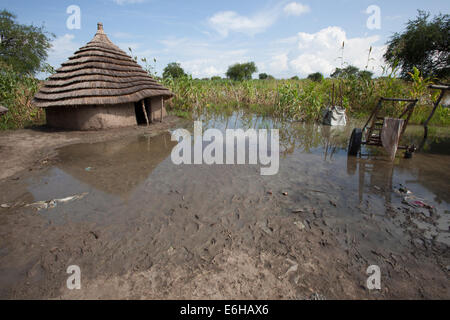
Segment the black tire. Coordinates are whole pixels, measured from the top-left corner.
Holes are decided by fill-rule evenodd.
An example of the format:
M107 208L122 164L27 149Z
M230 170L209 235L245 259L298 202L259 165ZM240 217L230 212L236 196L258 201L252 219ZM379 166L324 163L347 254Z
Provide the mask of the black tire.
M349 144L348 151L348 155L351 156L357 156L361 148L362 140L362 130L358 128L355 128L352 133Z

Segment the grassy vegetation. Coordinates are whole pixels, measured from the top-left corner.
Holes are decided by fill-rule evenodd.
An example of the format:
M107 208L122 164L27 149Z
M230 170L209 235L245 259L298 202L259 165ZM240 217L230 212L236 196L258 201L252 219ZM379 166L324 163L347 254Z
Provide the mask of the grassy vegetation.
M322 109L331 104L331 95L333 83L338 93L342 87L342 103L351 117L360 118L366 118L381 96L388 97L399 97L418 98L419 102L412 119L412 123L420 124L426 119L439 92L434 92L428 89L429 80L421 78L419 74L411 74L412 81L407 82L398 78L392 72L389 76L372 80L359 78L339 79L325 79L318 82L306 79L274 80L276 79L236 81L223 79L207 80L195 80L188 76L176 79L163 79L164 84L174 92L175 96L168 104L168 108L171 113L186 118L193 118L205 112L211 111L229 114L236 110L242 110L263 116L269 116L288 121L317 121L321 119ZM42 124L45 120L45 114L31 105L32 98L37 91L40 82L33 77L16 73L10 67L2 66L0 73L0 104L9 108L9 112L0 118L0 130L21 128L34 124ZM446 126L450 124L450 109L439 107L431 123L433 125ZM402 104L386 105L386 114L394 116L399 114ZM336 104L341 104L339 98Z
M285 120L304 121L320 121L323 108L331 104L331 94L334 83L336 93L342 90L342 104L347 109L350 116L358 118L367 117L378 101L380 97L391 97L418 98L419 102L412 118L412 123L420 124L426 119L439 92L428 90L429 80L418 77L413 81L404 81L392 75L374 80L360 79L326 79L320 82L308 80L249 80L245 81L217 80L195 80L188 77L164 80L164 84L170 88L176 95L169 104L168 108L172 113L180 116L189 117L199 115L207 111L221 111L226 112L231 110L242 109L264 116L270 116ZM450 125L450 113L448 108L439 107L431 123L435 125ZM405 105L399 103L386 106L385 115L396 116ZM340 104L341 100L339 97L336 103Z

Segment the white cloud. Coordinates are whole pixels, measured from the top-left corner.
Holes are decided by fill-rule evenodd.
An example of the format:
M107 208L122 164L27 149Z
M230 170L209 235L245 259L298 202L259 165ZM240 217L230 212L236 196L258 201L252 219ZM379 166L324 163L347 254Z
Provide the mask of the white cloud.
M243 49L233 50L223 50L219 49L210 49L204 52L200 55L196 54L196 58L188 59L190 58L182 59L180 62L185 71L192 75L193 77L198 78L217 76L224 76L229 66L235 63L239 63L248 62L250 58L247 55L247 50Z
M345 31L339 27L329 27L314 33L307 33L301 32L297 34L297 44L292 48L285 48L289 53L289 66L294 72L298 73L302 76L306 76L311 73L318 72L328 75L333 72L335 68L341 66L341 53L342 43L345 42L344 55L344 62L348 65L353 65L361 69L365 68L367 64L369 50L372 46L371 60L369 63L369 70L375 72L378 76L381 72L381 65L383 65L383 55L386 49L385 45L377 45L381 37L375 36L348 38Z
M271 73L275 73L288 70L288 58L287 54L283 53L283 54L276 55L272 57L270 64L269 63Z
M309 6L294 2L285 5L284 1L274 6L265 8L251 15L245 16L233 11L226 11L218 12L208 19L209 25L224 37L228 36L230 32L238 32L252 36L263 32L275 23L283 14L283 12L287 15L293 15L298 16L311 11Z
M285 14L290 15L299 16L305 13L306 13L310 12L310 8L308 5L304 5L300 3L295 2L291 2L285 6L283 10L284 10Z
M141 3L145 2L145 0L114 0L115 3L119 5L134 4Z
M195 78L200 78L216 76L222 76L227 71L222 68L216 65L217 61L214 61L214 59L195 59L193 60L185 61L180 63L183 68L190 74Z
M272 13L263 11L256 14L250 17L243 16L233 11L218 12L209 19L209 23L217 32L223 36L227 37L230 31L238 32L253 36L264 31L269 27L276 21L278 17L278 13Z
M199 78L217 76L223 77L229 65L239 62L246 62L250 59L247 49L234 46L234 49L229 49L229 44L221 42L216 43L209 41L201 41L185 38L176 38L172 37L158 41L166 47L162 51L172 58L170 62L169 60L162 62L166 64L175 60L180 63L184 70L195 78Z
M256 44L243 41L218 39L201 41L188 38L180 38L170 37L159 41L164 47L159 52L182 64L185 71L197 78L209 77L218 75L223 77L229 66L235 63L254 61L260 71L271 74L278 78L282 77L286 78L295 75L305 77L311 73L320 72L327 76L337 67L342 66L339 57L341 53L342 42L345 42L344 61L348 64L354 65L361 69L366 68L369 48L373 47L369 69L377 75L381 75L382 56L387 48L381 43L381 39L378 35L371 36L349 37L343 28L337 27L328 27L313 33L299 32L293 36L261 44ZM164 66L170 61L164 58L162 62Z
M54 67L57 68L71 56L80 48L80 45L74 41L75 36L72 34L67 34L58 37L52 41L52 47L49 51L47 62Z
M301 54L296 58L291 61L290 64L294 70L298 72L304 76L315 72L319 72L328 74L334 70L334 66L332 62L327 59L323 57L317 56L313 54Z

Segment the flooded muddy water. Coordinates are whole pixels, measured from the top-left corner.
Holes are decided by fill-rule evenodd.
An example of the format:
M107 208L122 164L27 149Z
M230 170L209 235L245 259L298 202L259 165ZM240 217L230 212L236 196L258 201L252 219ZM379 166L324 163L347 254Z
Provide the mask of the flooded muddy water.
M99 143L70 145L57 150L57 155L46 169L9 184L15 190L6 201L11 207L1 209L1 296L6 297L25 297L152 298L308 298L312 293L331 298L449 298L450 192L450 133L448 129L436 129L422 152L416 153L411 160L398 156L392 164L379 148L363 149L363 157L348 158L346 149L351 130L361 124L355 121L343 129L303 123L279 123L272 120L237 113L230 116L206 115L200 118L204 129L213 128L221 130L237 128L247 129L280 128L280 162L278 175L260 176L260 165L174 165L170 155L175 144L169 132L156 136L142 135ZM72 264L80 265L87 282L85 289L77 293L64 291L65 268ZM376 293L365 289L366 268L373 264L381 266L384 288ZM86 195L79 199L56 202L50 207L37 209L26 204L65 198L81 194ZM423 132L421 127L409 126L405 139L418 145ZM193 122L186 121L185 128L193 133Z

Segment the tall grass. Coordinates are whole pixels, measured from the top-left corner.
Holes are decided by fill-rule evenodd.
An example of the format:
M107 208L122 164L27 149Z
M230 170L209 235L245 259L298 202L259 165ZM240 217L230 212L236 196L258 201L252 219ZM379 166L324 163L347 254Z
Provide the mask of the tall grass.
M331 104L331 94L333 85L342 98L337 99L338 104L342 103L350 116L358 118L366 117L376 105L380 97L418 98L419 102L410 122L419 124L423 122L431 111L433 104L439 92L429 90L424 84L418 85L418 79L412 82L399 79L392 74L386 77L371 80L355 78L345 79L326 79L320 82L308 80L253 80L238 82L227 80L196 80L189 77L174 80L172 79L164 80L164 84L170 88L176 95L169 103L168 108L172 113L186 117L199 115L209 110L226 112L231 110L242 109L264 116L271 116L286 120L301 121L317 121L321 119L323 109ZM437 125L450 125L449 110L440 106L433 119L432 124ZM389 116L398 116L405 105L401 103L393 103L385 106L384 113Z

